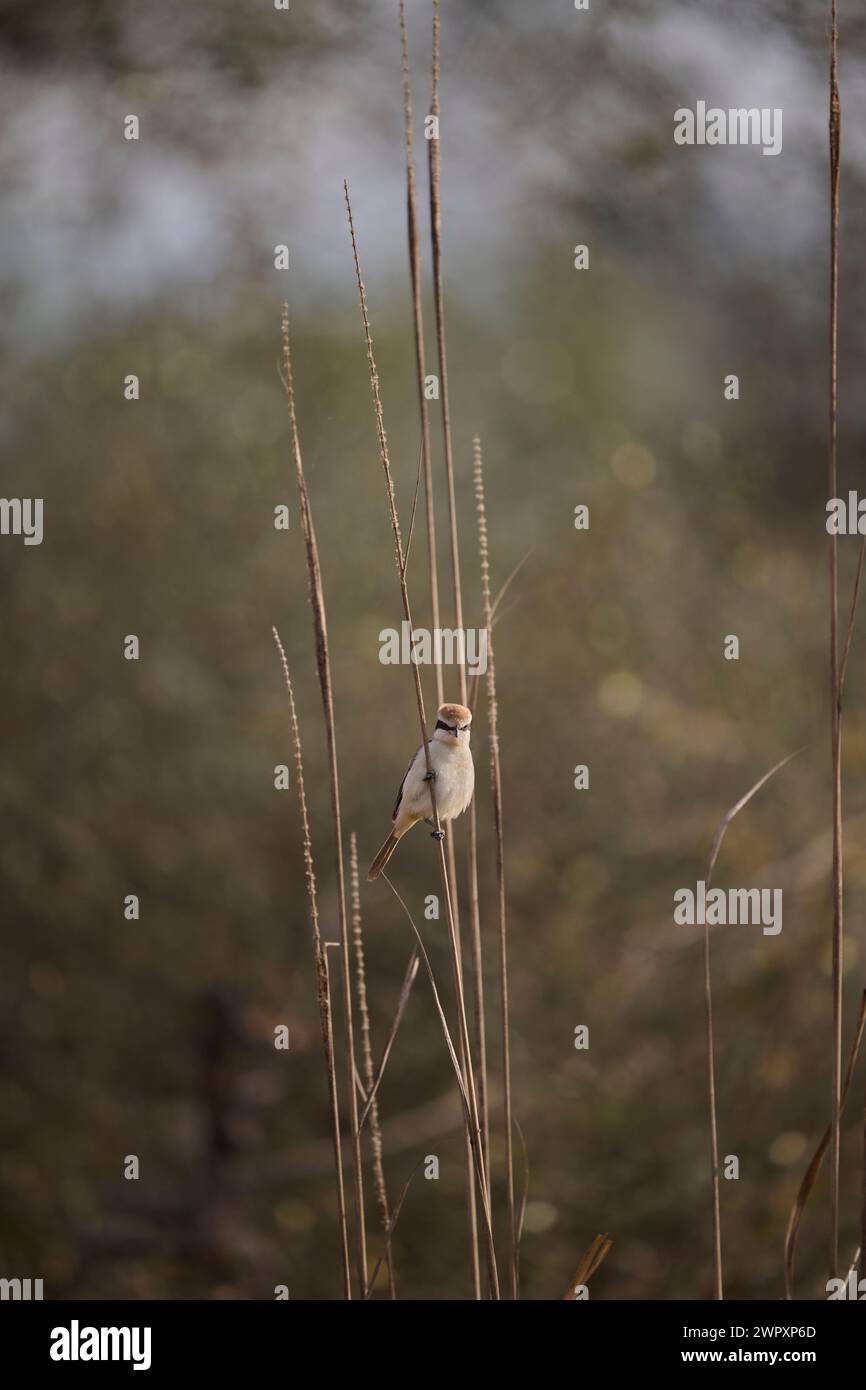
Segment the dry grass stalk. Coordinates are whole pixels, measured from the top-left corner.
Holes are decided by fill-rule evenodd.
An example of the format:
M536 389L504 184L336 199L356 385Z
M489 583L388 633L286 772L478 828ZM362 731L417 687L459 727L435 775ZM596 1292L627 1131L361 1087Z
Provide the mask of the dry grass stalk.
M412 951L401 989L397 1008L379 1066L376 1070L373 1082L368 1087L364 1109L360 1117L359 1124L362 1131L369 1114L370 1108L375 1098L385 1070L419 967L419 957L417 948Z
M437 1011L439 1015L448 1051L455 1073L466 1119L471 1122L472 1111L465 1083L463 1068L457 1057L431 963L419 931L405 902L387 874L382 875L404 912L414 933L430 982ZM472 1151L476 1157L476 1172L480 1182L483 1169L477 1159L478 1147Z
M469 1039L458 941L456 937L453 906L443 841L439 838L440 866L454 976L464 1081L469 1104L468 1136L472 1149L483 1210L488 1272L494 1296L498 1298L498 1276L496 1267L489 1193L484 1171L482 1143ZM380 396L378 372L375 361L365 291L358 252L348 184L344 181L344 189L370 378L380 455L386 484L386 494L393 537L402 605L411 643L413 627L406 574L406 567ZM411 663L422 744L428 774L432 771L422 688L417 663ZM431 800L431 817L436 835L442 834L435 794L435 780L431 777L428 782Z
M308 571L309 589L316 649L316 659L324 716L328 756L331 803L335 834L336 878L340 934L347 1080L349 1095L349 1115L351 1131L358 1279L362 1294L368 1283L363 1180L358 1119L358 1100L354 1080L356 1073L348 925L334 707L324 597L316 536L305 479L296 416L292 369L288 307L284 304L282 322L282 379L286 396Z
M826 1153L831 1141L832 1126L828 1125L819 1143L803 1178L789 1216L784 1248L785 1297L789 1300L793 1298L796 1247L799 1230L806 1204L820 1172ZM859 1017L849 1051L841 1097L840 1116L844 1111L866 1023L866 990L861 998Z
M506 1183L512 1299L519 1298L518 1273L517 1230L515 1219L513 1136L509 1012L507 934L501 763L498 730L498 709L492 629L492 610L489 568L489 552L480 437L475 436L473 443L474 459L474 475L481 582L483 622L487 632L487 690L490 746L490 775L493 800L498 900L500 1000L505 1139Z
M839 1207L843 974L843 854L841 756L841 693L838 642L838 537L832 533L829 537L830 677L831 719L831 759L833 790L833 859L832 882L833 906L832 951L833 1033L832 1053L831 1186L831 1277L836 1277L839 1257ZM837 396L838 304L838 239L840 192L841 113L837 67L838 33L836 0L831 0L830 51L830 227L831 241L830 266L829 412L828 497L837 496Z
M866 557L866 536L860 544L857 564L852 592L852 596L839 675L839 691L840 705L844 687L848 662L852 643L864 564L864 557Z
M522 1127L515 1117L514 1124L520 1140L523 1160L523 1180L520 1200L517 1212L515 1239L515 1261L517 1266L516 1279L518 1294L520 1289L519 1272L520 1247L524 1228L526 1210L528 1202L530 1179L530 1169L528 1151Z
M488 1271L493 1299L499 1299L499 1289L490 1217L490 1210L485 1183L478 1129L477 1108L472 1106L471 1093L467 1089L462 1058L458 1059L428 953L409 909L387 874L383 871L382 875L406 915L416 939L430 982L435 1004L460 1094L466 1126L475 1136L472 1148L476 1178L482 1199L488 1252Z
M405 1199L415 1175L424 1162L422 1157L415 1165L399 1194L387 1231L387 1236L390 1241L400 1216ZM371 1294L381 1268L384 1256L380 1256L373 1270L370 1280L368 1292L368 1298Z
M280 660L288 695L300 815L302 828L305 874L313 934L317 987L317 998L328 1083L339 1224L341 1239L344 1292L347 1301L352 1297L346 1205L343 1172L342 1151L334 1049L330 985L327 955L321 939L318 917L316 884L303 772L302 749L293 690L287 659L276 627L272 631Z
M440 628L440 609L436 547L435 514L431 460L429 410L425 387L426 369L423 322L420 241L418 231L417 203L408 37L404 0L399 1L399 15L401 43L407 183L407 231L411 280L418 394L421 426L421 450L424 481L432 624L435 631ZM467 1164L470 1176L467 1189L473 1282L476 1297L480 1297L480 1279L474 1185L471 1176L472 1158L467 1139ZM457 938L460 943L459 907L456 884L456 865L453 836L449 828L446 832L446 854ZM444 702L442 665L434 664L437 706ZM482 1084L479 1094L482 1116L486 1116L486 1096ZM486 1130L482 1123L482 1137L486 1144ZM476 986L476 1018L478 1011L478 990ZM483 1029L480 1042L484 1046Z
M440 616L434 504L431 458L429 412L425 388L426 370L423 320L420 242L418 228L415 163L414 158L413 123L408 41L404 0L400 0L399 9L402 67L407 184L407 232L411 281L421 435L422 470L424 479L428 561L431 595L432 627L437 630L440 626ZM444 703L441 665L436 665L435 670L437 704Z
M861 1184L861 1238L860 1245L854 1262L857 1268L858 1281L866 1280L866 1098L864 1098L862 1139L863 1145Z
M472 969L474 1038L478 1063L478 1090L485 1171L489 1188L490 1182L489 1103L489 1091L486 1034L486 1018L483 975L483 961L477 857L477 812L474 796L468 809L467 834L467 867ZM468 693L463 690L462 694L468 706Z
M723 1300L723 1285L718 1136L715 1077L715 1057L709 927L705 920L703 940L704 991L706 1023L708 1092L711 1144L711 1162L713 1233L714 1295L715 1300ZM712 876L724 836L730 823L755 795L781 768L795 757L796 752L781 760L753 785L725 814L718 826L711 846L705 878L706 889L709 890Z
M456 625L463 628L462 599L455 491L449 391L448 382L442 258L441 158L440 144L438 133L428 143L431 232L434 298L440 387L440 394L448 503L449 527ZM440 0L433 0L432 86L430 110L438 125L440 118ZM466 703L466 666L461 666L461 702Z
M438 129L428 143L432 264L442 426L447 495L453 597L456 628L462 631L464 627L447 358L442 255L441 148ZM477 861L477 814L474 798L468 810L467 835L467 869L476 1046L478 1054L478 1082L486 1172L489 1187L489 1112L482 952ZM440 116L441 32L439 0L434 0L431 72L431 114L439 125ZM460 702L469 705L465 663L459 664ZM449 863L455 909L457 913L456 870L452 857ZM457 933L460 940L458 916Z
M374 1071L369 1013L367 998L358 866L357 839L353 830L350 834L350 885L352 924L355 953L356 981L360 1026L362 1061L369 1113L375 1189L384 1233L386 1262L391 1300L396 1299L396 1290L391 1243L389 1206L383 1160L383 1144L377 1099L373 1093Z

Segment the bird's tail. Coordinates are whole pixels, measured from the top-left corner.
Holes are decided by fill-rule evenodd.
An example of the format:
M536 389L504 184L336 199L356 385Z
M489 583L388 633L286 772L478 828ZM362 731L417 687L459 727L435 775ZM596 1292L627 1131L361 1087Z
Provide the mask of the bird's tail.
M373 881L378 878L396 848L401 836L392 831L381 847L370 866L367 876L368 881Z

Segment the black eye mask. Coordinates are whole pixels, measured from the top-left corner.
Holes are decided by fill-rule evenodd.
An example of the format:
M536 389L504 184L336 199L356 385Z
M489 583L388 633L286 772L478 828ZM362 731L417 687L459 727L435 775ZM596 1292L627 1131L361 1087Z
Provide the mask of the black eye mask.
M435 728L447 731L453 734L457 732L456 728L449 725L441 720L437 720Z

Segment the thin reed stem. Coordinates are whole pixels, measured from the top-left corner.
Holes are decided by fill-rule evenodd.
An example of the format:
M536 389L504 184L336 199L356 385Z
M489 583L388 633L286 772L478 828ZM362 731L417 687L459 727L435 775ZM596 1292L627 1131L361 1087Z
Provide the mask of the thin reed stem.
M490 777L493 801L498 899L500 1000L505 1140L506 1184L512 1299L519 1299L518 1242L515 1212L512 1103L508 974L508 966L502 784L498 722L498 709L492 629L492 609L489 567L489 548L484 487L481 442L477 434L473 441L475 491L481 583L483 621L487 635L487 669L486 673L490 750Z
M443 840L438 838L443 895L445 899L458 1015L458 1034L463 1055L461 1059L469 1105L467 1126L483 1210L488 1273L494 1298L500 1297L496 1264L489 1194L484 1171L483 1154L460 963L459 944L456 936L453 907ZM411 646L413 627L406 574L406 567L380 396L378 371L376 366L364 285L362 276L348 185L344 180L344 189L370 378L380 456L386 483L386 493L393 538L402 605ZM427 773L432 772L422 687L417 663L412 662L411 667ZM437 837L442 834L435 794L435 779L428 777L431 805L431 817Z
M430 212L434 299L449 529L453 598L456 629L464 631L463 609L447 358L442 251L441 149L438 127L428 142ZM468 809L467 870L476 1044L478 1055L478 1081L486 1171L489 1185L489 1115L482 949L477 860L477 816L474 798ZM438 126L441 116L440 89L441 63L441 29L439 0L434 0L431 71L431 112ZM458 665L461 704L468 706L468 691L465 661ZM452 865L452 886L457 872Z
M284 304L282 322L282 379L286 395L308 570L309 590L313 619L317 666L325 723L332 813L334 824L337 898L340 934L346 1059L354 1194L358 1281L362 1297L368 1281L364 1199L357 1098L349 941L335 721L325 605L317 542L304 473L296 415L292 368L288 307Z
M838 631L838 537L831 533L829 541L831 755L833 794L833 871L832 990L833 994L831 1188L831 1277L836 1278L839 1258L840 1147L842 1068L843 959L843 865L841 692ZM838 33L836 0L831 0L829 145L830 149L830 302L828 496L837 496L838 239L840 196L841 109L838 80Z
M419 962L417 950L413 950L408 963L395 1014L378 1068L375 1071L373 1083L368 1088L365 1106L360 1118L360 1127L362 1131L368 1116L370 1108L380 1086L405 1010L418 970Z
M863 1143L862 1154L861 1195L861 1233L857 1264L858 1268L858 1282L866 1279L866 1096L864 1096L864 1104L862 1122L862 1139Z
M323 945L319 927L316 884L304 780L301 742L293 690L287 659L276 627L272 631L281 664L288 696L299 806L302 829L305 875L312 927L317 985L317 999L328 1084L337 1196L338 1219L341 1241L344 1296L348 1301L352 1298L347 1218L343 1171L342 1149L333 1035L330 981L326 951Z
M715 1077L715 1053L709 927L705 918L703 939L704 993L706 1024L708 1096L711 1143L711 1164L713 1237L714 1299L723 1300L723 1282L718 1135ZM731 822L769 780L797 754L793 753L782 759L766 773L725 813L717 828L711 845L705 877L706 890L709 891L712 877L726 831Z
M358 1003L363 1071L369 1107L370 1134L373 1159L374 1182L384 1235L385 1255L391 1300L396 1299L396 1290L391 1239L389 1206L383 1159L383 1142L377 1097L373 1094L375 1079L369 1013L367 997L358 865L357 838L354 830L350 835L350 893L353 937L355 952L356 984Z
M784 1246L785 1268L785 1299L793 1299L796 1247L800 1225L807 1201L816 1181L831 1139L831 1125L828 1125L809 1164L790 1212ZM861 997L859 1016L849 1050L841 1098L841 1113L844 1111L866 1024L866 989Z
M707 1047L708 1096L711 1148L711 1165L713 1242L714 1299L723 1300L722 1240L721 1235L719 1155L715 1071L715 1054L709 928L706 921L704 921L703 952L705 1019Z
M423 323L421 257L418 224L408 35L404 0L399 1L399 15L401 44L407 184L407 234L410 266L417 379L422 441L421 448L425 493L425 505L432 622L434 630L440 629L440 608L436 546L435 513L431 460L429 412L426 391L426 368ZM466 1158L469 1175L467 1193L473 1284L476 1299L481 1292L474 1181L472 1177L472 1157L467 1138ZM459 904L457 894L456 866L453 833L446 828L446 854L457 938L460 943ZM444 703L442 664L434 663L437 705Z
M449 529L456 624L461 630L463 626L462 597L455 492L446 342L442 255L441 155L438 130L428 142L432 260L442 425L448 502ZM440 100L440 0L433 0L433 35L431 113L438 123L441 117ZM461 702L466 703L466 665L460 665Z
M388 1233L389 1238L392 1237L401 1213L404 1202L414 1177L425 1160L421 1158L414 1166L406 1182L400 1192L389 1224ZM382 1262L384 1256L380 1256L373 1271L370 1280L368 1298L375 1285Z
M434 500L431 459L429 411L425 387L426 373L423 320L421 260L418 226L413 130L413 113L411 92L408 37L404 0L399 2L404 112L407 190L407 233L411 282L419 409L421 428L422 471L424 480L428 562L430 580L432 625L434 629L440 628L440 617ZM437 702L440 706L444 701L442 669L440 664L435 664Z

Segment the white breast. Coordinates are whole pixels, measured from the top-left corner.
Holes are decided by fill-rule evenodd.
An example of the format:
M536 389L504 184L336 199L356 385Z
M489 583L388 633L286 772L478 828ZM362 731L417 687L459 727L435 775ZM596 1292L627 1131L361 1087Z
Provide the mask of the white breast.
M474 788L474 766L469 745L447 744L434 739L430 745L431 763L437 775L435 789L437 808L441 821L450 821L463 813L471 801ZM423 777L426 768L423 747L416 756L404 786L404 801L408 812L415 818L428 818L431 813L429 788Z

